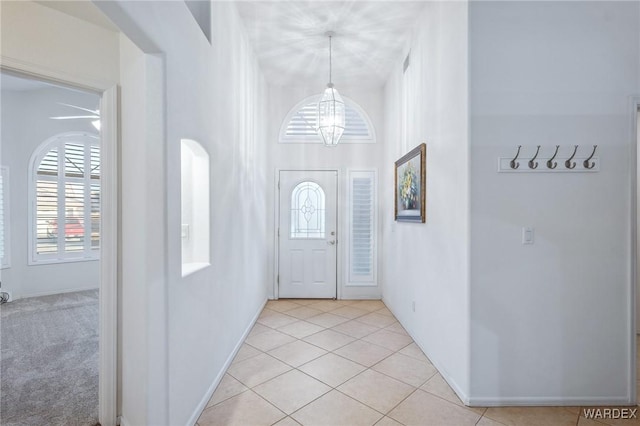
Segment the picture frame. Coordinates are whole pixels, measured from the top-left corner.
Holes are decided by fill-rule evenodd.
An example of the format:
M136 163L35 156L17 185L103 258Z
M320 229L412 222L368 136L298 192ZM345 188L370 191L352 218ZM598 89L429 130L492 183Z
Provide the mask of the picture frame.
M395 162L395 180L394 184L395 190L395 220L401 222L414 222L425 223L426 219L426 144L422 143Z

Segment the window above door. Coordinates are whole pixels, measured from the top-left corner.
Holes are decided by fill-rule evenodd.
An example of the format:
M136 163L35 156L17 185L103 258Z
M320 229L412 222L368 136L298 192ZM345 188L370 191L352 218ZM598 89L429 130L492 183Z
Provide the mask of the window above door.
M317 95L306 98L294 106L287 115L281 127L279 139L279 143L316 143L321 144L323 140L317 135L318 117L318 102L320 97ZM376 143L375 131L370 119L364 110L351 99L343 97L346 109L346 122L345 130L339 143Z

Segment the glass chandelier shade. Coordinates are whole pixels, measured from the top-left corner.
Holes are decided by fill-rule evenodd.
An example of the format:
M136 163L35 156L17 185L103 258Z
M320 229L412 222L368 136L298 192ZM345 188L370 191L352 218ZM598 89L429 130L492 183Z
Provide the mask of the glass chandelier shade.
M332 62L331 41L332 33L328 33L329 39L329 82L318 104L318 132L326 146L336 146L343 134L345 127L345 105L340 95L334 86L331 80L332 74Z
M345 128L345 105L338 91L334 88L332 83L329 83L322 96L319 102L318 109L318 113L319 133L323 140L325 146L336 146L341 138Z

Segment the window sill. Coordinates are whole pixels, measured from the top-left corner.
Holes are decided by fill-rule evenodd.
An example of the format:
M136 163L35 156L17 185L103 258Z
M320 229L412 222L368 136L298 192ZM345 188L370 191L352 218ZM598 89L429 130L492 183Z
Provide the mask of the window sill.
M35 266L44 265L57 264L68 263L87 262L98 261L101 259L93 257L94 258L79 258L57 259L48 259L28 260L28 266Z
M200 262L193 262L191 263L186 263L182 264L182 276L183 278L196 272L211 266L210 263Z

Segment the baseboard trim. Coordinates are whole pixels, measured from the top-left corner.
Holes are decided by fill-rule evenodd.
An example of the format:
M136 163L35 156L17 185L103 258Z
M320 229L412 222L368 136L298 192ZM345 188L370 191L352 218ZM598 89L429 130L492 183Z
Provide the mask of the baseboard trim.
M391 311L394 316L400 323L412 339L413 341L420 349L429 359L432 364L438 372L456 394L463 404L469 405L469 398L467 394L463 392L461 388L458 384L438 362L433 357L429 357L428 353L416 339L411 334L411 333L399 319L395 312L385 303L385 306ZM384 301L384 296L380 300Z
M463 404L469 405L469 399L468 395L464 392L458 384L438 362L427 355L427 351L411 336L414 342L429 359L438 372L456 394Z
M512 406L635 406L636 404L629 396L617 397L470 397L460 388L456 382L437 362L430 358L431 362L443 378L449 385L464 405L471 407L489 407ZM417 346L428 356L427 352L414 340Z
M336 300L361 300L365 301L372 300L378 300L382 301L381 297L378 295L350 295L352 296L339 298Z
M456 381L445 371L434 364L436 368L440 373L442 377L448 384L464 405L469 406L469 396L464 392L462 390Z
M99 290L99 287L91 287L87 288L72 288L62 289L54 291L26 294L22 294L16 297L15 293L11 296L13 297L12 301L22 299L38 297L54 295L61 294L69 293L86 291L95 290Z
M243 334L224 364L219 373L215 378L200 402L196 407L192 415L186 424L189 426L194 426L202 413L205 409L208 402L227 371L236 355L262 312L268 300L266 297L264 302L249 323Z
M479 406L484 407L513 406L636 406L635 402L631 402L629 397L477 397L479 398L472 397L466 405L473 407Z

